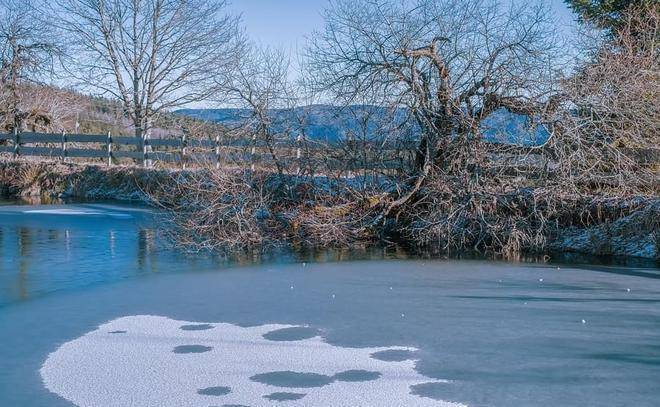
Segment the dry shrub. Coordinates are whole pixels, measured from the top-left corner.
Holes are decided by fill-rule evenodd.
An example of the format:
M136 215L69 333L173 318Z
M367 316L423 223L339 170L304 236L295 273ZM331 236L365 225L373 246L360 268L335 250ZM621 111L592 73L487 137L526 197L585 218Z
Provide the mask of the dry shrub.
M660 160L660 36L660 7L654 5L644 8L633 9L625 15L625 22L612 40L604 44L593 58L580 69L578 73L563 84L569 104L560 118L557 135L548 146L557 159L560 174L558 178L566 189L608 189L614 193L658 193L658 164Z
M18 189L27 190L33 187L37 184L39 179L43 174L44 172L40 165L25 165L17 169L16 174L12 181L14 187Z
M410 240L418 245L438 248L448 252L470 250L497 253L513 259L524 251L542 251L546 244L549 215L556 210L549 199L537 190L521 188L506 192L501 186L493 185L475 184L469 189L462 180L435 175L428 180L419 200L406 211L406 221L402 228L404 233Z
M308 246L335 247L343 247L372 241L376 239L377 233L372 224L376 211L367 197L363 199L345 195L329 195L323 196L317 196L315 201L305 203L300 201L295 208L295 217L291 225L291 231L295 241Z
M226 252L242 249L251 249L269 243L266 238L271 229L268 224L270 220L271 197L264 189L263 178L250 172L239 170L218 170L207 168L198 170L171 172L169 178L160 184L150 195L153 202L166 211L171 227L169 233L176 243L187 250L198 251L204 250Z
M56 164L27 159L21 159L19 160L0 160L0 185L2 190L2 194L9 197L37 197L41 195L48 195L52 197L59 195L65 190L67 181L72 172L71 169L60 165L57 169L53 168Z
M400 228L407 239L418 246L449 252L474 251L497 255L509 259L519 259L523 253L544 253L551 249L568 250L579 245L569 242L561 244L569 231L575 235L589 230L603 242L646 240L657 233L658 221L654 217L658 210L659 201L656 196L632 196L628 198L607 193L574 193L552 185L514 188L510 179L506 185L493 180L467 185L464 181L436 174L430 178L420 193L420 199L407 207ZM623 252L624 248L604 250L591 241L583 250L597 254L610 254L615 251Z
M373 212L368 199L356 198L356 193L346 186L331 185L328 179L316 180L303 178L295 176L239 169L217 169L207 165L205 169L171 172L169 177L148 193L152 202L163 209L167 215L170 236L179 247L189 251L212 251L227 254L234 252L260 250L282 245L314 247L344 247L350 244L372 240L374 236L374 229L369 225Z

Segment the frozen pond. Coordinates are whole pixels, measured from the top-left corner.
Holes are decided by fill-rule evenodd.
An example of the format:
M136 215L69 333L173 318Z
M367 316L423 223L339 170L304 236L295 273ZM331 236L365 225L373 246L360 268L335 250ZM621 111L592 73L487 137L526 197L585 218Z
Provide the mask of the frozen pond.
M33 207L0 206L0 406L23 406L381 406L658 406L660 389L660 271L650 268L544 266L498 262L402 259L313 262L293 255L257 265L229 265L210 260L187 258L159 246L151 215L143 209L110 205L77 205Z

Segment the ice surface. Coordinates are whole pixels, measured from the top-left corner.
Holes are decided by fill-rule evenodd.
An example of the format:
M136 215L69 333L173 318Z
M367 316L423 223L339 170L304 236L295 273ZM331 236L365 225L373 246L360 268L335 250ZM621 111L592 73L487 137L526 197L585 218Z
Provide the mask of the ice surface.
M107 216L115 218L129 219L133 217L126 213L115 212L102 209L71 208L61 207L63 208L51 209L36 209L23 211L23 213L28 214L60 215L71 216Z
M401 347L375 348L345 348L328 344L319 336L288 340L270 340L268 334L286 329L305 328L288 325L265 325L253 327L240 327L232 324L177 321L165 317L151 316L129 316L106 323L96 330L63 345L48 357L41 369L43 381L49 390L81 407L146 406L176 407L217 405L282 406L393 406L460 406L411 394L415 386L434 381L416 372L414 360L385 361L371 356L385 351L414 352L415 348ZM180 353L177 349L211 349L202 353ZM186 329L192 326L205 326L204 330Z

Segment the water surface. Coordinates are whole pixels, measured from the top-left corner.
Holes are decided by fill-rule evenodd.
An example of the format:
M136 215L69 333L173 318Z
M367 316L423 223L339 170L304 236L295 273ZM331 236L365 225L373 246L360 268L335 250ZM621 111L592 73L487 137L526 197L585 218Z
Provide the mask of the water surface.
M318 263L297 261L296 255L266 264L229 266L210 259L184 257L160 245L151 214L140 209L81 205L50 207L0 207L0 406L69 406L73 405L45 389L39 371L49 354L63 345L99 328L102 324L125 317L151 315L185 322L185 335L206 335L215 324L226 323L245 328L275 323L290 326L268 333L270 341L304 340L319 335L332 346L352 348L401 347L417 349L379 352L376 357L385 360L417 359L416 371L430 380L409 390L429 401L452 401L474 406L657 406L660 394L660 275L657 269L608 266L584 267L477 261L427 260L378 260ZM293 405L304 391L282 387L273 391L267 405ZM256 376L260 380L282 384L289 380L318 380L318 376L291 377L276 370L269 376ZM338 377L348 380L377 379L376 372L357 369ZM200 389L202 393L225 392L223 383ZM180 353L185 358L208 353Z

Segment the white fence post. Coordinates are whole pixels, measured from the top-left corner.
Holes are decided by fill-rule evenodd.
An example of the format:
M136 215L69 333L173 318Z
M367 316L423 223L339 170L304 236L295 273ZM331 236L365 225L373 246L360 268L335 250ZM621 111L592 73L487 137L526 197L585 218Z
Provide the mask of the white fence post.
M302 168L301 163L302 151L301 147L302 143L302 136L300 133L296 138L296 160L297 164L296 175L300 175Z
M19 133L17 128L15 126L13 130L14 134L14 150L13 154L14 158L17 158L20 154L20 133Z
M62 131L61 151L61 157L63 162L67 162L67 135L65 130Z
M142 141L143 149L143 167L145 168L149 168L152 166L152 162L149 158L149 153L151 152L150 139L150 133L149 135L150 130L149 129L144 133L143 138L143 143Z
M108 131L107 136L107 164L108 166L112 166L112 159L113 143L112 136L110 131Z
M256 157L257 134L256 133L253 135L252 142L252 146L250 151L251 171L255 171L256 165L255 161Z
M183 133L181 140L181 165L182 169L186 169L186 165L187 147L187 137L186 133Z

